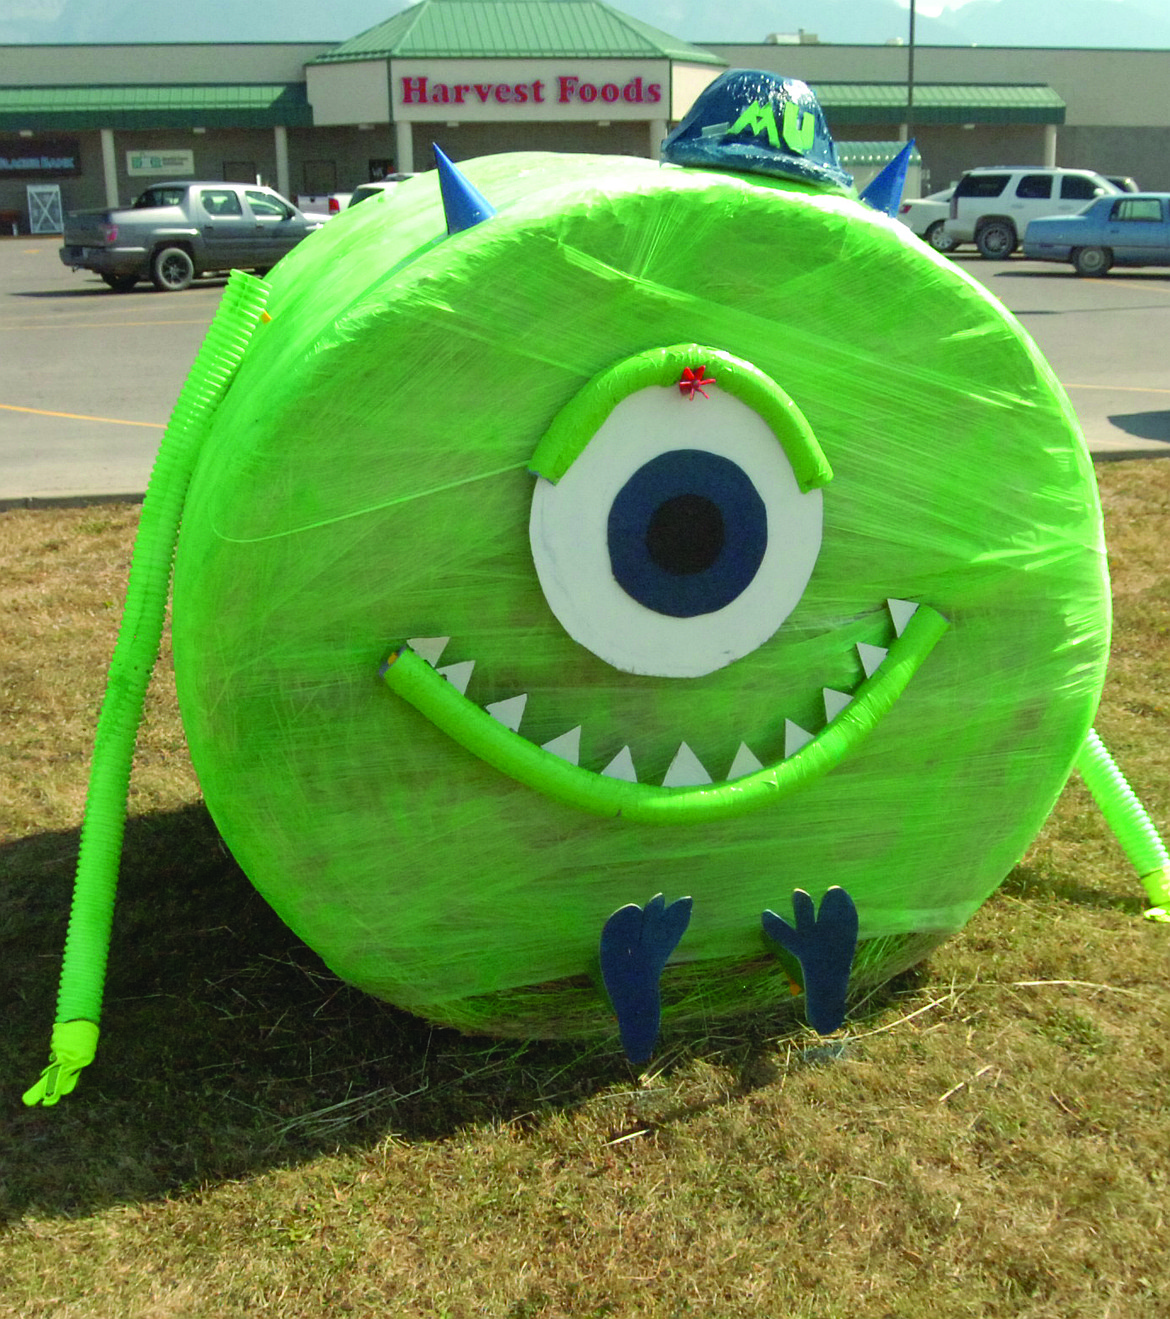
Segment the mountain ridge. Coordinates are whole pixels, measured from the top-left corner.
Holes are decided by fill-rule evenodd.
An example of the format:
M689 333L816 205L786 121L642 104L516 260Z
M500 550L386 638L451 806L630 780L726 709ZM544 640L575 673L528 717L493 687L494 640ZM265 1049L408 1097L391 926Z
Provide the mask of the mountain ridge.
M323 20L319 0L254 0L244 7L231 0L207 0L178 14L151 0L9 0L0 19L0 44L103 44L126 43L342 41L384 20L405 6L371 0L333 0ZM1160 0L971 0L934 16L917 12L915 39L918 45L1170 50L1170 9ZM714 17L705 0L628 0L613 7L695 44L757 44L774 34L814 33L825 44L888 44L909 41L909 9L891 0L743 0Z

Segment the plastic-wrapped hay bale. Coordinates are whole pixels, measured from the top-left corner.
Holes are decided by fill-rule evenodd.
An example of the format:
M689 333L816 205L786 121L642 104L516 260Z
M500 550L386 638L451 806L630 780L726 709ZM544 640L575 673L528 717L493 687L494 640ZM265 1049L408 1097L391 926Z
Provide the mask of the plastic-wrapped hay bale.
M274 270L268 311L216 416L184 509L174 588L175 659L184 722L207 803L234 855L277 912L348 982L438 1022L520 1036L610 1032L613 1018L597 981L598 935L617 907L691 895L694 914L661 983L667 1020L734 1013L787 998L788 972L763 947L760 911L788 909L792 889L846 888L861 917L854 982L891 975L965 923L1033 839L1064 783L1096 709L1108 644L1108 586L1092 466L1063 393L1026 334L990 295L895 224L847 197L796 182L620 158L506 154L462 166L498 214L448 239L435 175L420 177L332 222ZM416 699L383 666L410 639L451 681ZM480 730L465 702L496 709L498 737Z

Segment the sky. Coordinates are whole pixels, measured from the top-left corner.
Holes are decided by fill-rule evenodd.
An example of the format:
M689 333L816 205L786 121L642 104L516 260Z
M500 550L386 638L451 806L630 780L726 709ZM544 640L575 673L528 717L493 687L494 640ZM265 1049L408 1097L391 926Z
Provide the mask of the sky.
M251 0L198 0L184 7L151 0L0 0L0 43L60 43L216 41L342 41L372 27L406 6L403 0ZM1170 49L1170 4L1165 0L917 0L916 40L922 44L1152 47ZM697 43L762 41L771 33L811 32L828 42L880 43L908 37L908 0L723 0L606 0L616 8L672 34Z

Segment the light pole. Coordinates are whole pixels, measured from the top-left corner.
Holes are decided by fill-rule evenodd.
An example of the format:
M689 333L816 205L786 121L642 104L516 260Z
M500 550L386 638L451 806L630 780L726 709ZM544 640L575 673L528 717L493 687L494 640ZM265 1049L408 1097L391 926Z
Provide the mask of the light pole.
M910 0L909 7L909 32L907 78L907 100L905 130L907 142L913 138L914 90L915 32L916 16L916 0Z

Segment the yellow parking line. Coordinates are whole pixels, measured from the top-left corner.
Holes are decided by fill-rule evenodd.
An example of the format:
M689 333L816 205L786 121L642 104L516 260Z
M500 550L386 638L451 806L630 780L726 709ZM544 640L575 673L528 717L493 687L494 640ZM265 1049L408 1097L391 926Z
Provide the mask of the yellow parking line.
M100 422L112 424L138 426L160 429L165 429L164 424L101 417L17 406L0 404L0 410L53 417Z
M1063 382L1065 389L1103 390L1107 391L1170 394L1170 388L1110 385L1090 384L1079 384Z
M1160 284L1135 280L1128 280L1114 277L1107 280L1110 285L1125 287L1166 294L1170 293L1170 289L1164 282Z

